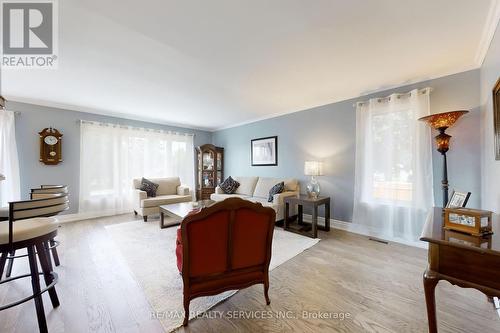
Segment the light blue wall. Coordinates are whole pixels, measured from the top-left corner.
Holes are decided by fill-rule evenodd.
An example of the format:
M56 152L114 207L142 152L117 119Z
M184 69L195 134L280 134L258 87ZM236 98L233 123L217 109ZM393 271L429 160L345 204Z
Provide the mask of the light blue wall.
M106 122L148 128L170 130L181 132L194 133L194 142L195 146L211 142L211 133L209 132L162 125L94 114L14 102L7 102L8 109L22 112L16 118L16 137L18 146L21 180L21 192L22 198L28 198L29 190L42 184L68 184L71 195L71 206L68 213L74 213L78 211L79 191L80 146L80 127L78 120L84 120ZM63 162L55 166L49 166L39 162L39 139L38 132L45 128L51 126L58 129L63 135Z
M482 177L483 181L482 185L482 208L500 213L500 162L495 159L493 106L492 93L494 85L500 78L500 23L496 29L494 37L490 45L482 66L480 72L481 108L481 124L482 142L481 146L482 160Z
M309 179L303 175L304 161L310 159L324 160L326 176L319 177L323 194L331 196L333 200L332 211L333 218L344 221L352 221L354 188L355 138L355 110L352 104L356 101L378 96L386 96L394 92L406 92L415 88L432 87L431 100L431 112L436 113L453 110L467 109L472 111L464 117L448 133L453 136L448 157L450 189L455 188L472 192L469 207L478 207L480 202L480 161L479 157L480 143L479 125L480 121L478 108L479 102L479 70L473 70L378 93L363 97L340 102L228 129L217 131L213 134L213 143L225 148L225 175L293 177L300 179L302 190ZM251 167L250 140L255 138L278 135L278 167ZM440 154L434 150L433 158L435 203L440 205L442 200L441 190L442 160Z

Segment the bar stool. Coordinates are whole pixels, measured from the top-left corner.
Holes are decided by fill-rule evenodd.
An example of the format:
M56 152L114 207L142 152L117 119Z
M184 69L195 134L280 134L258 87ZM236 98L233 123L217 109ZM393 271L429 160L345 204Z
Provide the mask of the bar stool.
M50 189L32 189L30 196L32 200L24 201L19 201L16 203L27 203L31 202L35 205L42 202L41 199L48 199L55 198L57 202L64 201L64 205L59 204L43 210L37 210L33 211L29 218L40 217L48 217L56 215L69 208L69 201L66 186L58 186L57 189L61 193L55 192L56 190L51 187ZM11 275L14 259L28 256L26 255L20 255L16 256L16 250L14 249L9 254L7 258L8 262L5 276L9 278ZM55 266L59 266L60 263L56 247L60 244L52 238L49 242L49 250L51 251ZM51 260L50 255L48 260Z
M53 197L58 194L68 194L69 199L69 194L67 185L41 185L40 188L31 189L30 198L32 199L36 199ZM59 242L53 239L49 243L52 254L54 261L55 266L59 266L60 263L57 251L57 246L59 246Z
M67 194L63 194L56 197L24 201L9 202L9 222L0 222L0 285L31 276L31 282L33 294L24 298L5 305L0 305L0 312L34 299L39 329L43 333L48 332L42 297L43 293L48 292L53 307L57 308L60 304L55 288L58 278L52 267L49 251L49 242L56 237L58 228L57 219L49 217L39 217L46 215L52 215L57 211L61 211L68 208ZM6 262L10 258L9 254L21 249L27 249L27 255L30 269L30 273L1 279ZM46 287L41 289L39 275L43 275ZM39 259L42 271L38 272L37 255Z

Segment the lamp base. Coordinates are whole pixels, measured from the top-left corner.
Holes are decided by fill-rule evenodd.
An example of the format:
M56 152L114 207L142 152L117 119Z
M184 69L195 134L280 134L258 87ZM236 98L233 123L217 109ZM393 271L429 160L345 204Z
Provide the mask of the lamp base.
M307 195L311 198L316 199L319 197L320 193L320 186L318 182L313 175L311 178L310 184L309 182L306 187Z

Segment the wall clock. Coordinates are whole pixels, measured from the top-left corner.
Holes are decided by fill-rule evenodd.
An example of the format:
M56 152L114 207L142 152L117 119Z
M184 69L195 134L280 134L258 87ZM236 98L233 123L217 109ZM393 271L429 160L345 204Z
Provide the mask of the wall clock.
M55 165L62 161L62 135L57 129L51 128L46 128L39 132L40 138L40 161L47 165Z

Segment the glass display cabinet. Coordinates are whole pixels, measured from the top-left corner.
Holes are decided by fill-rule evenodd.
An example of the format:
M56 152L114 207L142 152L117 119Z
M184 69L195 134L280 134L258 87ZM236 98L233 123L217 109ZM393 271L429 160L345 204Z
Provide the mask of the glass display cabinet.
M196 189L197 200L206 200L210 199L210 195L215 192L215 188L223 181L223 161L224 149L210 144L206 144L196 148L197 150L197 166Z

